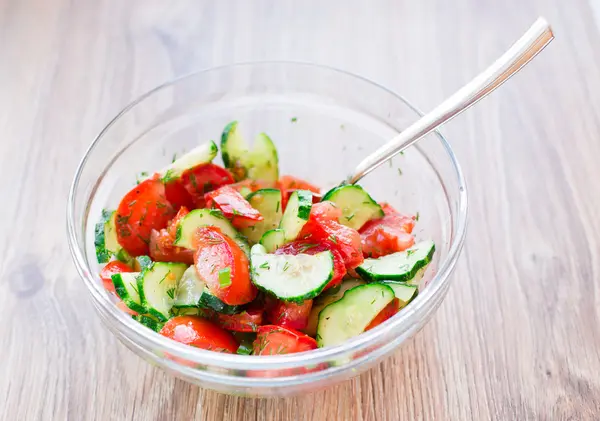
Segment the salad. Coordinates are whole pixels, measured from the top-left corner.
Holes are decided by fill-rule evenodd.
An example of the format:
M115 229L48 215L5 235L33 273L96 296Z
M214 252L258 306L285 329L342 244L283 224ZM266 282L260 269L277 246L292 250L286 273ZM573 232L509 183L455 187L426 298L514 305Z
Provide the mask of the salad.
M197 147L150 177L140 181L123 197L115 210L104 210L95 231L95 249L98 262L103 265L99 275L107 291L114 295L118 306L143 325L171 339L191 346L219 352L259 355L287 354L337 345L384 322L410 303L418 293L418 284L436 249L432 241L415 242L412 232L418 217L403 215L386 203L377 203L360 185L339 185L320 197L318 186L290 175L280 176L276 146L266 134L258 134L251 148L239 132L236 121L226 125L221 138L221 155L224 167L212 163L220 151L213 140Z

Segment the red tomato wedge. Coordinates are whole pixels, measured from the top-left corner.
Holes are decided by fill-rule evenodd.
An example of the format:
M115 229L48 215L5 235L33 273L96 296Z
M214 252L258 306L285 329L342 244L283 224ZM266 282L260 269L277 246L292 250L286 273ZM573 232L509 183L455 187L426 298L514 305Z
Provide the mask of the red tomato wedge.
M294 191L299 190L308 190L314 193L313 198L313 203L318 203L321 197L319 188L308 182L299 178L289 175L285 175L279 178L277 183L277 187L282 193L282 210L285 210L289 198Z
M249 263L246 255L235 242L222 232L218 227L202 227L196 232L195 245L197 249L194 260L198 274L206 283L212 294L227 304L232 305L238 305L245 304L253 300L257 294L257 288L250 282Z
M305 300L303 303L299 304L272 299L272 303L267 303L266 308L267 308L266 313L267 320L272 324L301 331L307 327L309 315L312 308L313 300Z
M208 193L205 196L206 207L214 207L222 211L224 215L228 218L237 229L246 228L254 225L264 219L258 210L254 209L246 199L236 190L228 185Z
M197 316L176 316L167 321L161 330L160 334L178 342L195 347L218 352L232 353L236 353L239 345L235 339L230 333L213 323L207 320Z
M371 322L365 329L365 332L375 327L384 322L390 318L397 313L399 306L399 300L395 297L387 306L383 308L380 312Z
M174 246L177 225L182 218L189 213L188 209L184 206L182 206L175 217L169 223L168 227L159 231L153 230L150 239L150 256L153 260L163 262L179 262L189 264L193 264L194 251L185 248Z
M403 215L399 213L387 204L381 204L385 214L384 218L367 222L360 230L363 255L366 257L371 257L376 258L400 251L404 251L414 245L415 240L411 233L415 224L415 218Z
M112 261L107 264L103 268L100 273L100 277L103 283L104 288L108 291L116 295L115 288L111 276L114 274L126 272L135 272L131 267L124 263L119 261Z
M249 309L240 313L230 315L215 313L217 323L223 328L230 331L245 332L257 332L259 327L263 322L263 310L259 308Z
M364 260L362 252L361 238L359 233L355 230L340 224L335 221L315 217L311 214L308 221L301 230L299 237L314 243L330 242L335 249L341 254L345 266L347 270L353 269L361 264Z
M341 209L332 202L328 201L325 201L314 204L311 209L311 216L320 219L338 221L343 214Z
M317 348L317 342L311 337L295 330L273 325L266 325L259 327L257 337L253 344L253 355L280 355L308 351Z
M165 196L165 188L161 181L156 176L142 182L124 196L119 205L115 219L118 242L131 256L149 255L149 246L152 229L159 230L166 227L168 222L175 214L173 207L167 200Z
M347 272L342 254L338 250L336 244L329 241L321 241L317 243L311 242L311 240L299 240L286 244L275 251L275 254L289 254L293 255L302 254L307 254L311 255L328 250L333 254L334 266L334 274L331 280L323 290L339 285Z
M215 164L209 163L200 165L185 171L181 176L180 182L191 196L193 202L197 208L203 208L206 206L204 196L206 193L225 185L232 184L234 181L233 177L229 171Z
M179 179L165 182L165 194L167 199L173 206L176 211L182 207L193 208L195 205L193 198Z

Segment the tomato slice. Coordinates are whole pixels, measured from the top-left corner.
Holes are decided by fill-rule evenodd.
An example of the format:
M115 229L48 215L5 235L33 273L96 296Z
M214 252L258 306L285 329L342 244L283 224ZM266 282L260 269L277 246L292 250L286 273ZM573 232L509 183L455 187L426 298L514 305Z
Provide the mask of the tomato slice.
M194 261L194 251L189 249L175 246L174 243L176 235L177 225L182 218L189 213L188 209L184 206L182 206L175 217L169 223L168 227L159 231L153 230L150 239L150 255L153 260L163 262L179 262L191 265Z
M100 277L103 283L104 288L108 291L116 295L116 292L112 280L111 276L114 274L126 272L135 272L131 267L124 263L119 261L111 261L104 266L100 273Z
M311 216L320 219L338 221L343 214L341 209L331 201L325 201L314 204L311 209Z
M379 325L387 320L397 313L399 306L399 301L396 297L387 306L383 308L380 312L371 322L365 329L365 332Z
M256 224L264 219L258 210L254 209L246 199L236 190L229 186L223 186L218 189L208 193L205 196L206 207L215 207L222 211L224 215L228 218L237 229L246 228Z
M279 189L283 192L289 190L307 190L311 191L315 193L319 193L320 189L316 186L306 181L296 177L289 175L281 176L278 182Z
M324 289L325 290L338 285L341 284L343 278L347 272L343 258L336 245L330 241L321 241L317 243L306 240L297 240L281 247L275 251L275 254L289 254L294 255L301 254L307 254L311 255L328 250L332 252L334 264L334 273L332 278Z
M264 312L263 309L257 308L249 309L240 313L231 315L216 313L216 319L218 324L223 328L227 330L241 332L257 332L259 327L263 322L263 316Z
M182 207L193 208L195 204L192 197L183 184L180 179L165 182L165 194L167 199L173 206L176 211Z
M212 294L227 304L232 305L241 305L251 301L257 296L257 289L250 281L248 258L238 245L218 228L213 226L200 228L195 236L195 245L197 249L194 260L198 274L206 283Z
M340 224L336 221L326 219L318 218L311 214L308 221L301 230L299 237L315 243L319 243L330 242L335 249L341 254L345 266L347 270L353 269L361 264L364 260L362 252L361 238L359 233L355 230Z
M229 353L236 353L239 345L235 339L230 333L213 323L198 316L176 316L167 321L161 330L159 334L181 343L199 348L220 352Z
M311 337L295 330L274 325L266 325L259 327L257 337L253 344L253 355L280 355L308 351L317 348L317 342Z
M366 257L371 257L376 258L400 251L404 251L414 245L415 240L411 233L415 224L415 218L403 215L399 213L389 205L385 203L381 205L385 215L383 219L369 221L360 229L363 254Z
M307 327L309 315L312 308L313 300L306 300L300 304L290 302L286 302L272 298L272 302L266 304L266 316L268 321L272 324L301 331Z
M190 195L197 209L206 207L204 196L206 193L225 185L235 183L232 174L226 169L211 163L203 164L187 170L182 173L180 180L181 183Z
M168 222L175 214L173 207L167 200L165 196L165 188L161 181L156 176L142 182L124 196L119 205L116 216L116 226L118 242L131 256L149 255L149 246L152 229L159 230L166 227Z

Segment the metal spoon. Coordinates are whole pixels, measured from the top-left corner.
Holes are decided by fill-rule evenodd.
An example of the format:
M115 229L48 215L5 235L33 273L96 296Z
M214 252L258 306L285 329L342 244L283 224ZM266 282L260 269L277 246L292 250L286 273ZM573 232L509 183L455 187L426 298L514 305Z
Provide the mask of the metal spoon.
M474 104L496 89L520 70L554 39L551 28L546 19L539 17L527 32L498 59L489 67L447 99L367 157L348 175L343 184L353 184L372 171L386 161L412 145L420 139Z

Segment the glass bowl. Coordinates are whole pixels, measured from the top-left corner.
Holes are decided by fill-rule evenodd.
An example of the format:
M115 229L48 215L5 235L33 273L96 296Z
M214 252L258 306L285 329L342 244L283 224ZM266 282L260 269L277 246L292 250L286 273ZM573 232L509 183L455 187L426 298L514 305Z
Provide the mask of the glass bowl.
M432 133L415 146L369 174L360 182L376 200L388 202L402 212L417 215L416 238L434 240L437 250L421 284L417 298L387 322L338 346L296 354L258 357L217 353L183 345L161 336L142 325L120 310L102 286L93 246L94 226L103 208L116 208L122 196L134 185L136 178L165 166L176 156L209 139L218 140L223 127L234 118L249 140L263 130L275 141L279 153L281 174L293 174L321 186L336 184L365 156L419 117L419 112L399 95L364 78L331 68L311 64L284 62L263 62L231 65L197 72L157 87L128 106L107 125L87 150L76 172L68 199L67 215L69 246L78 271L91 295L93 305L104 323L122 343L144 359L181 378L204 387L231 394L254 396L286 395L311 391L356 376L392 353L428 321L447 293L449 278L459 255L465 235L467 212L467 195L461 170L452 150L442 134Z

